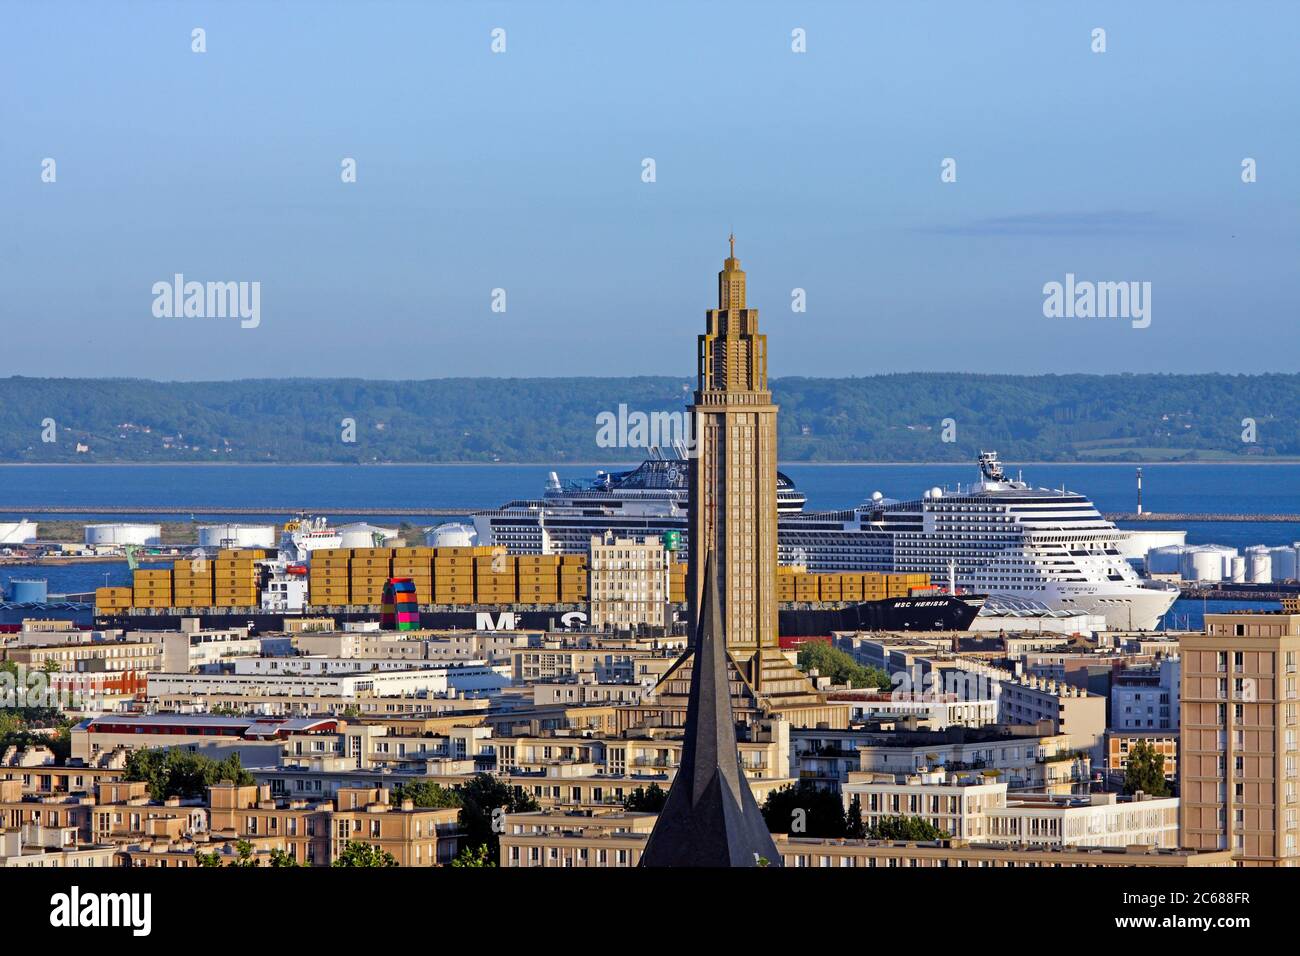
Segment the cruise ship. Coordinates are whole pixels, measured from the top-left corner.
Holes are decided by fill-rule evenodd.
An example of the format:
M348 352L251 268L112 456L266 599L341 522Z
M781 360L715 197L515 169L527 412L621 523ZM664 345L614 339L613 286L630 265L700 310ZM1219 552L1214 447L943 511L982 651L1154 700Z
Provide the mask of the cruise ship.
M953 591L983 594L994 607L1002 598L1023 607L1027 601L1045 608L1104 616L1109 629L1154 630L1179 593L1175 587L1141 579L1120 552L1119 543L1128 535L1103 517L1087 497L1069 490L1034 488L1020 479L1008 479L995 451L980 453L978 482L953 490L932 487L915 500L892 500L877 492L855 508L823 512L805 511L806 498L785 474L778 477L779 561L817 572L842 571L924 572ZM505 546L515 553L587 553L591 536L610 530L622 535L641 536L679 532L683 548L690 547L687 535L688 461L655 456L631 471L598 474L594 480L561 482L553 473L542 498L511 501L500 508L473 516L479 543Z

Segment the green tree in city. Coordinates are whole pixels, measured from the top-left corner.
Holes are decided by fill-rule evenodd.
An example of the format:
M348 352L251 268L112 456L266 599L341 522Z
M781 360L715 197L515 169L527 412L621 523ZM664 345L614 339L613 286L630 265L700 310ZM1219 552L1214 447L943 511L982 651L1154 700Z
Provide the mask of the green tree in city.
M846 816L846 836L855 839L865 838L866 830L861 813L861 805L859 797L855 795L852 800Z
M273 868L295 868L303 866L287 853L279 848L275 848L270 851L269 860L269 866Z
M930 841L950 838L949 834L919 817L898 815L883 818L866 830L868 838L884 840L905 841Z
M216 851L205 853L200 850L195 850L195 857L197 866L206 868L221 867L224 865L220 854Z
M398 866L396 859L392 854L376 846L362 842L348 841L342 854L332 862L331 867L394 867Z
M491 858L499 859L499 834L503 832L508 814L537 811L539 804L519 786L512 786L495 776L484 773L475 775L458 789L462 802L459 820L464 836L461 844L472 849L485 844Z
M147 783L151 797L155 800L162 801L172 797L193 798L204 796L211 785L228 781L239 785L251 785L256 782L250 772L244 769L237 752L220 761L176 748L132 751L127 757L124 779L130 781L143 781Z
M231 862L230 866L246 868L259 866L259 862L255 855L254 847L249 841L240 839L235 843L236 854L236 858Z
M1130 795L1139 791L1154 797L1165 797L1170 795L1169 786L1164 774L1164 755L1156 751L1153 745L1147 741L1140 741L1129 750L1125 772L1124 793Z
M667 800L667 792L656 783L651 783L648 788L638 787L627 796L624 801L624 808L629 811L658 813L662 810Z
M846 836L846 823L842 802L836 794L818 788L811 781L802 780L797 783L769 793L761 809L769 832L820 838L840 838Z
M429 780L419 780L402 783L392 788L390 803L399 806L405 800L411 800L416 808L432 808L439 809L462 807L462 797L457 789L445 787Z
M486 844L481 844L476 847L466 847L462 849L450 865L454 867L462 867L485 868L498 866L491 856Z
M797 666L805 672L815 669L822 675L829 677L835 684L846 684L853 688L870 688L889 689L892 685L888 674L882 669L864 666L853 659L849 654L824 642L818 641L808 641L801 646L797 658Z

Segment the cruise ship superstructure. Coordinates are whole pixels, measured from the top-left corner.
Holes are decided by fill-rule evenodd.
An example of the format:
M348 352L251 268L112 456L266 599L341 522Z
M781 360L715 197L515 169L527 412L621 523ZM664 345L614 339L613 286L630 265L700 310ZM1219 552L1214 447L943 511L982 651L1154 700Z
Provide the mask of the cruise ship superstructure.
M877 493L855 508L823 512L804 511L805 499L786 475L778 475L779 562L804 566L814 572L847 571L925 572L935 584L952 584L956 590L989 595L989 601L1032 602L1053 610L1080 611L1104 616L1110 629L1154 630L1179 593L1176 588L1142 580L1121 553L1119 544L1128 534L1103 517L1087 497L1064 489L1033 488L1022 480L1007 478L995 452L984 452L979 459L980 480L967 487L929 489L916 500L894 500ZM655 457L631 471L600 475L594 481L562 483L553 475L542 499L517 500L474 517L479 542L504 546L517 553L586 553L592 535L607 531L636 536L680 532L683 548L689 546L687 526L687 462Z

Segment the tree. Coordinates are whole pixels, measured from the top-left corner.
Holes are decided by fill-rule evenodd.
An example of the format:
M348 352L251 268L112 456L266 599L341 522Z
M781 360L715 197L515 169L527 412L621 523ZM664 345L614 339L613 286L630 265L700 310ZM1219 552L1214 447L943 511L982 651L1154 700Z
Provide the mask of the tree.
M796 784L769 793L761 809L769 832L821 838L840 838L846 835L845 817L841 800L836 794L817 788L811 781L801 780Z
M1125 772L1124 793L1130 795L1139 791L1154 797L1164 797L1170 794L1168 782L1164 775L1164 755L1156 751L1153 745L1147 741L1140 741L1129 750Z
M273 868L292 868L301 867L302 865L285 851L276 848L271 850L269 866Z
M196 864L200 867L210 868L223 866L220 853L215 850L209 853L205 853L200 850L196 850L195 853Z
M244 769L237 752L220 761L176 748L165 748L150 750L136 750L128 754L124 776L125 781L146 781L153 800L162 801L172 797L193 798L204 796L209 787L219 782L230 782L244 786L253 785L255 781L251 773Z
M859 664L849 654L822 641L808 641L802 645L798 653L797 666L805 672L814 669L838 684L846 684L854 688L873 688L888 689L893 685L888 675L884 670Z
M539 809L538 803L519 786L511 786L493 775L482 773L472 777L458 789L462 802L459 820L464 836L462 845L471 848L486 845L491 858L499 858L499 834L504 831L506 817L512 813L532 812Z
M230 865L236 867L241 867L246 868L259 866L259 862L255 855L253 846L249 841L240 839L235 843L236 853L236 858Z
M647 788L639 787L628 795L624 801L624 806L627 811L659 813L666 803L668 794L657 783L653 783Z
M331 867L394 867L398 866L396 859L392 854L376 846L362 842L349 841L341 855L332 862Z
M950 834L937 828L922 818L914 816L900 816L883 817L866 831L868 836L873 839L915 842L948 839Z
M865 838L866 830L861 813L861 805L859 797L855 795L852 800L846 818L846 836L855 839Z
M486 844L481 844L476 847L464 847L451 863L451 867L465 867L484 868L493 867L497 865L491 857Z
M444 787L434 782L426 780L418 780L399 784L392 789L391 802L396 806L409 799L418 808L454 808L462 806L462 797L456 789Z

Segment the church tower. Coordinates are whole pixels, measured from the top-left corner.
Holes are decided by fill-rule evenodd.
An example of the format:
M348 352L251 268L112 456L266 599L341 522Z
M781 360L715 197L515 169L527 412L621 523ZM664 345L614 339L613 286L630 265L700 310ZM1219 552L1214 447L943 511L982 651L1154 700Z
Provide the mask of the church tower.
M727 650L742 667L762 648L778 648L776 585L777 561L777 410L767 386L767 337L758 332L758 311L746 306L746 276L735 256L734 235L730 237L730 253L718 278L718 307L706 312L706 331L697 338L698 386L690 409L694 441L689 498L690 550L688 589L692 634L697 633L699 609L703 606L704 564L710 554L715 562L721 615Z

